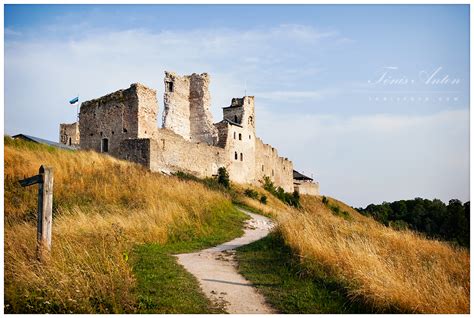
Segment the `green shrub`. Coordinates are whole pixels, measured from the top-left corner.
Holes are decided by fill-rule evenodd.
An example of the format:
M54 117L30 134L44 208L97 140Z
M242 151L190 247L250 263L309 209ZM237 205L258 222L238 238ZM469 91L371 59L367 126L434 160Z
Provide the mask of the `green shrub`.
M302 205L300 205L300 199L299 194L296 190L292 193L285 192L283 188L279 187L277 188L276 189L274 184L268 176L264 176L263 181L263 186L265 190L266 190L286 204L298 208Z
M328 204L328 200L327 197L323 196L322 199L322 203L326 205Z
M244 191L244 193L245 195L253 199L258 199L259 194L258 193L258 192L252 189L249 188Z
M229 175L225 167L220 167L218 170L218 183L228 189L230 188L230 182Z
M351 218L350 214L346 211L345 210L341 210L339 206L332 205L328 204L329 208L330 208L334 215L339 216L347 220L350 220ZM327 201L327 198L326 199Z
M263 204L266 204L267 202L267 196L266 195L262 195L260 198L260 202Z

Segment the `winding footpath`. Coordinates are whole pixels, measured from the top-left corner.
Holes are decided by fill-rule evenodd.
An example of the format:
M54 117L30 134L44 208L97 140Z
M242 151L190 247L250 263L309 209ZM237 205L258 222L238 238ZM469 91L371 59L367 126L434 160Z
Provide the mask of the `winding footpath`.
M245 232L243 236L217 246L194 253L182 254L177 255L178 261L187 270L197 278L205 295L212 301L229 313L234 314L241 314L250 313L255 314L276 313L265 301L262 295L260 295L250 282L237 272L235 257L235 249L241 246L246 245L265 237L274 226L273 222L269 218L240 209L243 212L249 215L251 219L246 221Z

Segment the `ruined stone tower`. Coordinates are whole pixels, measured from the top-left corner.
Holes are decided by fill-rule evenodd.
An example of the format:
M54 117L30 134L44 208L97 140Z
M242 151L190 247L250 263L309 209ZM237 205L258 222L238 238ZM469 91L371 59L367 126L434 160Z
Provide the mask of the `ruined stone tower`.
M165 72L165 87L164 100L163 127L171 130L180 135L188 141L206 143L210 145L216 144L218 140L218 134L217 130L214 126L210 109L211 100L209 90L210 77L207 73L199 74L194 74L187 76L179 76L171 72Z
M80 143L80 137L79 124L80 123L77 122L70 124L60 124L60 142L66 145L74 147L79 147Z
M97 99L84 102L81 105L79 118L81 147L83 149L91 149L100 152L109 153L116 156L120 155L119 151L120 143L125 140L140 138L150 138L157 130L156 122L158 109L156 95L156 91L138 83L131 85L129 89L120 90Z
M193 174L199 177L209 177L217 175L219 167L226 167L232 182L258 184L266 177L270 177L274 184L291 193L294 189L292 162L286 158L280 157L277 150L257 137L256 130L254 96L232 98L229 106L223 108L223 120L214 124L210 110L209 76L205 73L179 76L171 72L165 72L165 85L163 121L163 128L158 128L157 123L158 106L156 91L141 84L133 84L128 88L82 103L80 108L79 123L60 125L60 141L65 144L80 143L80 148L109 154L118 158L138 163L153 171L158 171L168 174L180 171Z

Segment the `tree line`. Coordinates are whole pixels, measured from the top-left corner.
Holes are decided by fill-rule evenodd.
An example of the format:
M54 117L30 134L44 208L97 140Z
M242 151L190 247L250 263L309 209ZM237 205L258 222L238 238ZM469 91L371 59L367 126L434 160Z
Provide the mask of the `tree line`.
M381 204L371 204L365 208L356 208L361 214L372 217L379 222L385 225L398 229L409 229L426 234L428 237L438 239L454 242L462 246L469 248L470 226L470 202L463 203L459 200L455 199L451 199L447 205L439 199L432 200L419 198L411 200L402 200L391 202L384 202Z

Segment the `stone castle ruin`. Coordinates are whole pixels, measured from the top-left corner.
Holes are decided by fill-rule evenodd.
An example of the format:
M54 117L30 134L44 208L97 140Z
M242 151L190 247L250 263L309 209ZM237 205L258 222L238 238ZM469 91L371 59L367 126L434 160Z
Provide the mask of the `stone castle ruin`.
M67 145L109 154L116 157L141 164L153 171L167 173L181 171L193 174L199 177L208 177L216 175L219 167L226 167L231 181L258 185L265 176L269 176L276 186L280 186L288 192L298 191L302 194L319 194L319 185L309 178L304 182L294 179L293 165L291 161L278 155L277 150L256 137L256 126L254 96L233 98L230 105L223 108L223 120L214 124L210 110L211 100L209 89L210 77L207 73L179 76L171 72L165 72L165 83L163 122L163 128L157 127L158 105L156 91L139 83L133 84L127 89L120 90L96 99L81 103L78 123L60 125L60 142Z

